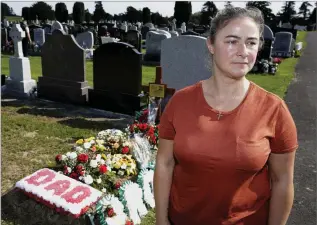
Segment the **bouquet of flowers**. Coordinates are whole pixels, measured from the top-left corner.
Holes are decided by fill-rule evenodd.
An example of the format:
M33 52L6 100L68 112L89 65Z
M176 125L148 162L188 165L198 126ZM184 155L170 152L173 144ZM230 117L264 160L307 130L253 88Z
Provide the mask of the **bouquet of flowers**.
M158 141L159 137L158 130L158 126L145 123L140 123L136 122L128 126L127 130L126 128L127 134L128 132L130 136L133 136L133 134L141 134L148 139L152 149L155 150L159 149L158 148Z

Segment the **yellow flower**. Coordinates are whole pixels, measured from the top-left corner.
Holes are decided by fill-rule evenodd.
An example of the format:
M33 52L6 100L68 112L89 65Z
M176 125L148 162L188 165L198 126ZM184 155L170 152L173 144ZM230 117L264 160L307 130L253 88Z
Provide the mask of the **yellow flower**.
M80 144L79 145L83 144L84 140L82 139L80 139L76 141L76 144Z
M101 157L106 160L107 158L105 154L101 154Z
M121 167L122 163L120 163L119 161L114 164L114 168L119 169Z
M106 149L106 147L102 145L97 145L97 149L101 151L107 150Z
M85 139L85 142L89 142L95 139L94 137L89 137L91 138Z

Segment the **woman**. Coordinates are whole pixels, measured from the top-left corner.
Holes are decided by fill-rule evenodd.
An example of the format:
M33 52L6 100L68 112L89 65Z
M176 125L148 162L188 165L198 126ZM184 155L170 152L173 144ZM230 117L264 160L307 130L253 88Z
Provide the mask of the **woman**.
M22 30L25 31L25 36L26 37L22 38L22 49L24 57L28 57L29 56L28 52L29 46L32 42L30 35L30 31L26 21L22 22L20 24Z
M257 54L262 44L261 39L264 27L264 21L261 12L257 9L227 8L216 15L211 24L211 30L207 45L212 56L213 76L176 92L168 103L161 118L160 127L160 141L154 179L154 190L156 205L156 225L285 225L291 209L293 200L293 176L295 152L298 146L297 141L297 131L291 115L283 100L246 79L245 75L251 70L255 62Z

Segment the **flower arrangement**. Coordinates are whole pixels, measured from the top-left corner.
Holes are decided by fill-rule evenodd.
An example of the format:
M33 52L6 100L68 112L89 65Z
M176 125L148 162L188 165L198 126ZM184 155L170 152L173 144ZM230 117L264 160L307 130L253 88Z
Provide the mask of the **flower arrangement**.
M126 132L131 136L134 134L141 134L146 137L149 141L153 150L157 150L158 148L158 141L159 137L158 130L158 126L145 123L140 123L136 122L132 124L127 127Z

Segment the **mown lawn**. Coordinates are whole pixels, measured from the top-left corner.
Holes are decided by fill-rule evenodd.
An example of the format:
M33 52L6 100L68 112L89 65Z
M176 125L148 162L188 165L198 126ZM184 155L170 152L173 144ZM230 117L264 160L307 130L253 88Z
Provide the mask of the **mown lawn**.
M1 194L8 190L19 180L52 162L57 153L64 153L70 150L71 146L78 137L88 137L95 134L100 131L109 128L122 127L126 122L124 119L96 118L84 116L77 113L89 109L85 108L69 109L66 105L55 103L46 103L38 101L10 101L2 99L2 106L1 110L2 122L1 126L2 136L1 148L2 155L1 160L2 166L1 177L2 175ZM283 61L276 75L248 75L248 78L268 90L278 95L283 98L287 88L294 76L295 66L299 59L291 58ZM41 61L40 57L30 57L32 76L36 81L41 74ZM144 85L154 81L155 73L155 67L143 67L143 77L142 82ZM1 73L9 76L9 56L2 55ZM152 210L143 220L142 225L151 225L155 224L154 212ZM86 72L89 83L92 87L92 62L87 62ZM300 31L296 41L304 41L306 33ZM2 224L8 225L13 223L6 221L2 221Z

